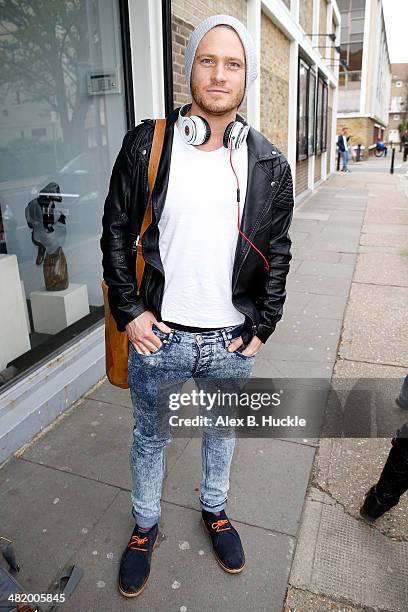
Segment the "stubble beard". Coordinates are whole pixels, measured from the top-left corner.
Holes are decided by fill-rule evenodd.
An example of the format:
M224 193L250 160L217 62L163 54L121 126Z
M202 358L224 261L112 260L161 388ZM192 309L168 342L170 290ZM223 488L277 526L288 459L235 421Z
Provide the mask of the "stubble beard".
M226 101L220 108L219 102L212 102L205 100L204 96L200 92L197 86L193 85L191 88L192 98L199 108L208 113L213 115L220 116L228 114L232 111L237 109L241 102L243 98L244 93L244 89L237 93L232 100Z

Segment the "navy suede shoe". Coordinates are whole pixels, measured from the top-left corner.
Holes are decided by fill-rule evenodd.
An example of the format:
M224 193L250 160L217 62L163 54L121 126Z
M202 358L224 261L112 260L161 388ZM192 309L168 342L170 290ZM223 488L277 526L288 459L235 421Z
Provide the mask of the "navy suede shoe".
M242 571L245 565L245 556L239 534L231 524L223 509L218 516L202 509L202 523L205 530L209 535L211 540L215 556L218 562L225 571L229 573L238 573Z
M119 572L118 587L120 593L124 596L130 598L137 597L145 588L150 573L151 559L153 548L157 545L158 531L158 524L156 523L148 532L141 532L136 524L130 540L122 555Z

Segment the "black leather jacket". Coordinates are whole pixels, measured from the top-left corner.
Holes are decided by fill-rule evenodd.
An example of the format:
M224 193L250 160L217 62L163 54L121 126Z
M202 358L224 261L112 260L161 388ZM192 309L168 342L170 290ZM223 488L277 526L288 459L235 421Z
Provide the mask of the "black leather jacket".
M136 297L135 260L135 241L140 229L148 197L148 166L150 149L153 137L154 120L146 120L126 133L119 153L113 168L102 221L103 230L100 245L102 250L103 277L108 286L109 305L119 331L124 331L127 324L147 309L161 322L161 308L164 286L164 269L160 259L158 223L165 203L168 184L174 124L178 117L179 107L168 116L162 155L152 196L153 210L153 222L144 234L142 247L146 265L143 277L140 296ZM289 269L291 240L288 234L293 212L293 187L290 167L284 155L260 133L251 127L247 136L248 156L247 190L240 228L267 258L270 265L270 272L266 273L263 259L238 233L232 279L232 303L246 317L242 337L245 346L256 334L264 344L281 318L286 295L285 286Z

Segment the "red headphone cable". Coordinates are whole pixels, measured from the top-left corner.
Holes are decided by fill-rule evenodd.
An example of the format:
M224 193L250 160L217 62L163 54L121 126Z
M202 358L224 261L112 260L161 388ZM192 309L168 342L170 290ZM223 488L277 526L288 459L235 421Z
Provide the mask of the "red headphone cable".
M247 237L240 229L240 193L239 180L232 163L232 148L233 140L231 137L230 146L230 161L231 167L236 178L237 184L237 199L238 215L238 219L237 226L239 234L249 243L251 247L255 249L264 261L265 265L265 269L268 273L270 269L269 263L263 254Z

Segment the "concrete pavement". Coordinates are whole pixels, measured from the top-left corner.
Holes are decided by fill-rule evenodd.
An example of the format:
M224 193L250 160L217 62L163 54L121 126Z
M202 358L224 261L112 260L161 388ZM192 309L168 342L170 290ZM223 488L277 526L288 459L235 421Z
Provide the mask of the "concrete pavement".
M394 404L394 394L374 416L371 423L376 439L321 439L305 503L297 545L289 581L287 609L302 612L375 610L400 612L408 610L408 498L405 494L398 505L371 526L359 517L359 509L366 491L377 481L391 446L389 437L384 432L395 431L408 417ZM332 379L333 384L342 379L374 378L387 384L393 381L396 393L408 369L407 307L408 301L408 231L407 164L402 164L401 156L397 154L395 175L389 175L389 159L374 159L351 167L353 174L339 174L331 180L331 184L348 185L350 194L355 194L355 190L364 190L367 202L355 269Z
M231 610L282 611L290 582L286 606L300 612L308 610L357 610L342 578L340 593L330 561L331 550L324 541L331 542L333 521L342 521L344 539L349 523L353 523L351 546L355 544L360 522L346 505L343 497L351 487L341 487L345 474L323 480L325 466L333 464L333 447L323 440L315 463L317 441L306 439L237 439L231 474L228 514L241 534L248 564L240 576L226 575L214 560L210 545L199 524L200 440L176 438L168 449L160 528L160 544L153 556L152 571L148 587L136 601L125 600L115 590L120 556L133 527L130 506L130 474L128 456L133 426L129 391L112 387L104 378L101 382L1 468L1 534L13 539L22 569L19 578L30 592L43 592L51 588L60 569L70 563L79 563L86 573L71 601L63 607L67 612L120 611L129 609L194 611ZM255 362L254 377L330 379L336 368L365 363L361 347L371 330L370 326L363 338L359 332L366 313L358 313L359 298L353 299L353 288L358 270L371 269L372 261L358 258L375 253L377 246L393 249L392 236L404 237L399 230L405 211L390 210L391 219L384 220L381 205L370 221L363 217L373 197L372 176L368 179L359 171L350 175L336 175L326 182L296 211L291 233L294 256L288 281L288 297L282 322ZM399 346L393 352L384 339L382 345L388 365L398 378L406 365ZM366 481L358 483L357 499L381 463L367 463ZM346 329L356 329L348 343L340 342L346 310ZM375 299L393 300L383 293L389 285L380 284ZM361 523L361 529L375 531L376 538L390 535ZM394 177L380 185L393 188L402 178ZM390 229L386 236L375 228L386 224ZM328 525L322 518L322 508L330 513ZM380 251L382 256L405 257L397 253ZM390 336L398 343L399 339L391 325ZM353 310L345 309L351 296ZM406 202L401 195L397 209ZM397 292L407 288L398 284ZM361 246L372 249L362 253ZM395 270L400 283L399 266ZM382 458L387 449L381 446Z

